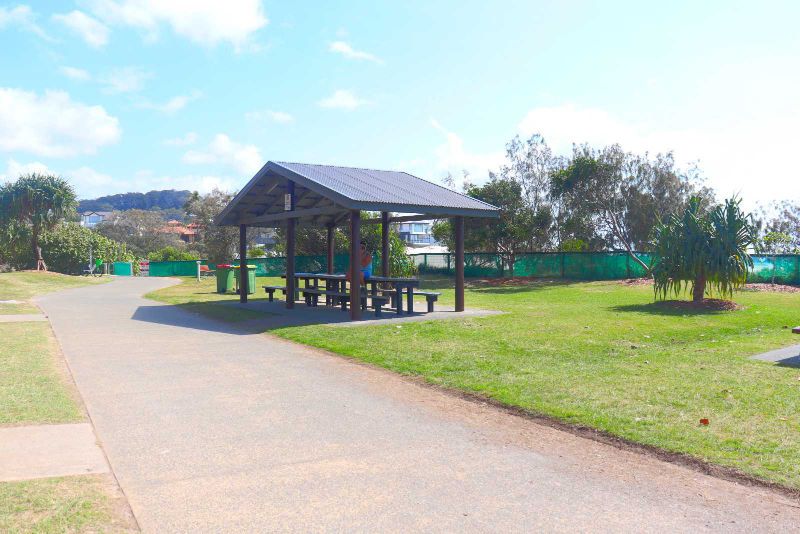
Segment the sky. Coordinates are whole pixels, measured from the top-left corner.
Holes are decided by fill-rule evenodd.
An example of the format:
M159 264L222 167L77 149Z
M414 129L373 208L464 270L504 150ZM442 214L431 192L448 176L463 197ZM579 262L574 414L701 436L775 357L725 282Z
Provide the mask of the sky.
M800 200L800 173L792 162L800 144L800 57L800 2L674 1L366 2L281 2L250 0L93 0L11 3L0 2L0 181L15 179L20 173L45 170L70 178L81 198L151 189L239 190L268 159L404 170L435 181L468 170L472 182L481 183L503 163L505 144L516 135L541 134L557 153L568 154L574 142L599 146L615 143L632 152L673 152L682 166L696 162L721 197L739 194L750 208L776 200Z

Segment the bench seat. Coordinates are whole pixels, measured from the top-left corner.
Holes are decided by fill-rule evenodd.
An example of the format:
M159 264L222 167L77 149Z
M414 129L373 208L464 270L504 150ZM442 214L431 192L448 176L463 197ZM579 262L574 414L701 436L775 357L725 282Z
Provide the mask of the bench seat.
M441 294L440 292L418 291L414 291L412 294L413 297L419 296L423 296L426 298L427 308L427 312L430 313L434 311L434 304L438 299ZM392 289L384 289L379 291L381 294L386 295L390 297L392 302L391 305L395 307L396 290Z
M273 302L274 298L274 292L280 290L284 294L286 294L286 288L283 286L262 286L265 291L268 295L269 302Z

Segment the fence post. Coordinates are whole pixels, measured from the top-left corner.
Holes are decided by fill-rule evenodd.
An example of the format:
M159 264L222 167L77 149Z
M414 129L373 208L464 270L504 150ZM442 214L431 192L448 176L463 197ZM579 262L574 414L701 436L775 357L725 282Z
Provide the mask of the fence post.
M447 255L447 273L450 274L451 270L451 253L448 252Z

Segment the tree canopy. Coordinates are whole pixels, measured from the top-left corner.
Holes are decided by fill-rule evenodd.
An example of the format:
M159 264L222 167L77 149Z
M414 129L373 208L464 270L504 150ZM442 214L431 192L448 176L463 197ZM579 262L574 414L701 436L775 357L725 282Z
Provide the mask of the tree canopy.
M54 228L65 220L74 216L77 203L75 191L66 179L50 174L31 173L20 176L17 180L0 187L0 223L9 241L25 238L29 239L36 269L48 270L43 258L40 240L43 232Z

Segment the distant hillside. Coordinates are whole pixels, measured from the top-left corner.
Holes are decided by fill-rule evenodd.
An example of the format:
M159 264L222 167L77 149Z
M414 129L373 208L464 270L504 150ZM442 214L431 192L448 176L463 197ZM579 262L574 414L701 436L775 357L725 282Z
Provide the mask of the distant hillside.
M192 192L186 190L162 190L160 191L150 191L146 193L128 193L103 196L96 199L80 200L78 208L78 212L91 211L104 211L138 209L148 210L153 209L181 209Z

